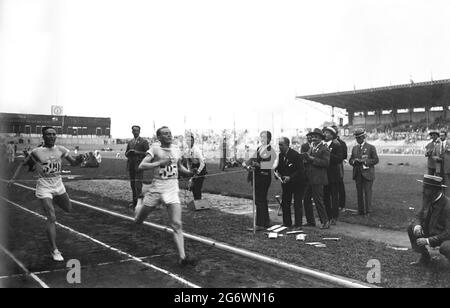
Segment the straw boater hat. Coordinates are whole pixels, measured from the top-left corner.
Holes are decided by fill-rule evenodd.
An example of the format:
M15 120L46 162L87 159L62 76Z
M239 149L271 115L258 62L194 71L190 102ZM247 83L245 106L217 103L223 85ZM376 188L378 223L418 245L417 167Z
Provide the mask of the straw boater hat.
M437 187L446 188L447 186L443 184L443 178L441 177L429 175L425 174L423 180L416 180L426 185Z
M356 137L365 136L366 134L365 130L362 128L358 128L354 131L354 135L355 139Z
M330 131L336 138L337 134L336 130L332 127L324 127L323 129L323 133L325 133L325 131Z
M324 136L322 130L318 128L315 128L315 129L307 134L307 136L314 135L319 135L323 140L324 138Z
M430 130L428 134L428 135L432 136L430 135L435 134L439 136L440 132L439 134L439 131L435 130Z

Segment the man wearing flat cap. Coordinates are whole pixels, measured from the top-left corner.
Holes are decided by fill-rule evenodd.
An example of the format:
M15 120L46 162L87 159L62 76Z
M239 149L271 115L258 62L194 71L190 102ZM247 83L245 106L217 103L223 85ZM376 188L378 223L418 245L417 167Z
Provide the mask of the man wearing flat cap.
M433 130L428 133L431 139L431 141L426 145L425 149L426 151L424 156L428 158L427 162L428 174L431 175L436 175L436 162L433 158L434 155L435 157L435 152L437 145L438 147L439 139L439 132L435 130Z
M450 261L450 206L448 198L444 194L443 188L446 188L441 177L429 175L424 175L423 180L417 180L423 183L423 205L414 222L412 222L408 228L408 233L413 250L422 254L418 261L411 263L411 265L429 265L432 259L426 246L433 247L439 247L439 252L443 255Z
M312 142L311 147L308 152L304 153L305 167L309 189L312 191L312 195L320 220L322 224L321 229L327 229L331 226L324 205L323 196L324 190L324 186L328 184L328 178L327 169L330 163L330 152L326 145L323 142L324 136L322 132L318 127L308 134L312 137ZM305 209L305 212L310 213L312 209Z
M349 162L353 167L353 178L356 184L358 204L358 213L361 215L365 215L370 214L372 197L372 188L375 177L375 172L374 167L379 161L379 159L375 147L365 141L366 133L363 129L356 129L354 133L357 143L353 148Z
M343 153L342 148L340 144L336 139L337 134L333 127L324 127L323 130L324 138L324 142L327 146L330 152L330 163L327 169L328 180L328 184L324 186L324 203L331 225L335 225L339 214L339 183L341 179L341 167L343 160Z

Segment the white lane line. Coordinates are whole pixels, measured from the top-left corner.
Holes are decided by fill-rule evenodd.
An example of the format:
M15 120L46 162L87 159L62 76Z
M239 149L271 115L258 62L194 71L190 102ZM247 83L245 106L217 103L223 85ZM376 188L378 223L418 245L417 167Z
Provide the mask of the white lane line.
M49 286L43 282L40 278L36 276L36 274L29 271L15 256L4 247L0 244L0 249L10 258L24 271L26 275L28 275L34 279L42 288L49 288Z
M95 264L87 266L82 266L81 269L86 269L86 268L102 266L113 265L130 262L134 261L134 259L123 259L125 260L114 261ZM49 270L34 272L35 275L49 274L52 273L68 271L67 267L63 269L61 268L62 269ZM10 275L0 276L0 280L3 279L15 278L22 277L25 275L23 274L12 274L14 275ZM173 254L165 254L161 255L154 255L143 257L137 257L142 260L160 257L163 256L175 255Z
M79 232L69 227L57 222L56 225L71 232L87 239L98 244L119 254L126 256L131 259L145 266L153 269L169 276L173 278L181 283L193 288L200 288L200 286L190 282L179 276L166 270L149 263L143 261L137 257L134 256L119 249L115 248L96 239L91 237L86 234ZM1 196L0 198L9 203L31 214L44 220L47 218L18 204Z
M363 282L348 278L304 267L303 267L261 254L233 246L204 237L190 234L184 232L184 237L199 242L239 255L263 262L269 264L277 266L330 283L349 288L377 288L377 286L368 284ZM90 209L134 222L134 218L126 215L104 209L71 199L71 202ZM144 221L143 224L158 230L173 233L172 229L168 227L146 221ZM14 185L30 190L35 190L34 188L17 183L14 183ZM0 181L8 182L4 180L0 178Z

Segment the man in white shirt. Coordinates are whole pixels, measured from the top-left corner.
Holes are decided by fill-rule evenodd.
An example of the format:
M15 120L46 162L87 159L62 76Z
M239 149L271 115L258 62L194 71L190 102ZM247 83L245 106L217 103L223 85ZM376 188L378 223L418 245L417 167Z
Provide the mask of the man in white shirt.
M187 146L183 155L183 158L186 163L186 167L191 171L195 172L196 176L193 177L190 182L190 189L193 194L194 200L202 200L202 187L206 173L207 175L205 160L201 151L195 144L195 139L193 133L187 133L185 137Z

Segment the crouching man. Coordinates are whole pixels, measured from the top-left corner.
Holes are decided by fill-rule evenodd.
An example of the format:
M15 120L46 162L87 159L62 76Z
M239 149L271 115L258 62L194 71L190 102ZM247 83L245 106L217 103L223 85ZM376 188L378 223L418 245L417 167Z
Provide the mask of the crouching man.
M430 175L424 175L423 180L417 180L423 183L423 204L422 208L418 214L416 219L408 228L408 233L413 250L422 254L418 261L411 263L411 265L429 265L431 261L431 257L426 246L435 247L440 247L440 253L450 260L450 206L449 201L444 194L444 190L447 186L443 185L443 178Z

